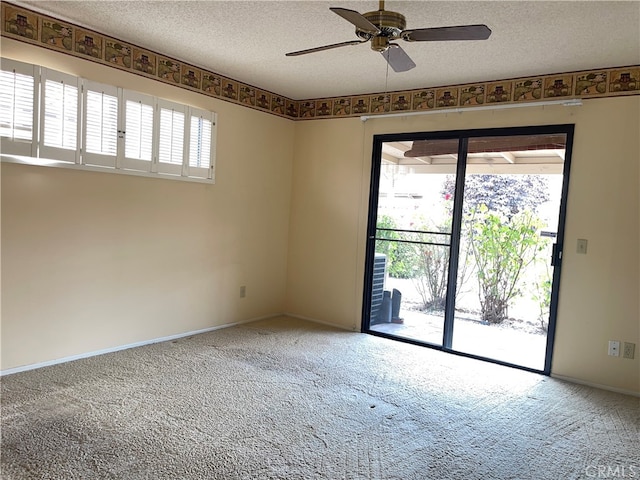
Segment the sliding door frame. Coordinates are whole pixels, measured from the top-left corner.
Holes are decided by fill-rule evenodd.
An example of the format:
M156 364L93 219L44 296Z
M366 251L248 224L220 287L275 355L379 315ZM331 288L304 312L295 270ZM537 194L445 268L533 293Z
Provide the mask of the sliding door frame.
M565 227L569 182L574 130L574 124L530 126L425 132L420 132L373 135L373 142L366 247L361 331L373 335L422 346L480 360L546 375L550 375L556 327ZM544 369L540 370L487 357L459 351L452 348L454 321L456 284L462 222L462 215L468 147L468 140L472 138L523 135L543 135L546 134L565 134L566 138L561 197L559 210L558 229L551 261L553 273L545 356ZM458 139L458 154L453 211L453 217L445 312L444 328L442 346L418 340L376 331L370 328L370 318L379 190L382 159L382 145L386 142L391 142Z

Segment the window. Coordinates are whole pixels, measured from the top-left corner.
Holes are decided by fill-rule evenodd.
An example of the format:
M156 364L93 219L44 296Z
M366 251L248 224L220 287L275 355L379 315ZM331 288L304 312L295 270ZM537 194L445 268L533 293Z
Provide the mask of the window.
M37 70L35 66L6 59L2 59L2 68L0 72L0 136L2 141L1 146L3 152L18 155L36 156L37 152L34 132L36 123L36 91L35 78Z
M162 100L158 100L159 115L158 172L193 177L213 179L213 164L212 159L215 118L214 113Z
M75 163L79 163L78 139L80 135L80 108L78 78L43 68L41 80L41 127L40 156L44 158L52 158Z
M45 68L6 59L2 59L0 74L0 133L3 161L17 161L26 163L134 174L162 176L166 178L190 178L212 182L214 173L216 114L129 90L86 80Z

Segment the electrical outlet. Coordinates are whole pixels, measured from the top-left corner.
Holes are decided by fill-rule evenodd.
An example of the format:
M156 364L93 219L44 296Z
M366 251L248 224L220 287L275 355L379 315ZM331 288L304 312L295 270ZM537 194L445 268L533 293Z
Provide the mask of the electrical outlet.
M240 298L245 298L246 296L246 286L240 286Z
M634 358L635 354L635 344L630 342L624 342L623 354L623 358L632 359Z
M612 340L608 342L608 355L618 357L620 353L620 343L621 342Z

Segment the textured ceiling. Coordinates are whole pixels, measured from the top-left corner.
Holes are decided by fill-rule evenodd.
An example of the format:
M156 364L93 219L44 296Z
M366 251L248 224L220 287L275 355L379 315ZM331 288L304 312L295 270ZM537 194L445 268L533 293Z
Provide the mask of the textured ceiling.
M17 1L13 3L95 30L241 81L296 99L316 98L505 79L525 76L640 64L640 1L605 2L593 1L498 1L492 2L470 1L386 1L386 9L401 12L407 19L407 28L416 28L485 23L493 32L488 41L400 43L418 66L404 74L387 71L385 59L366 44L335 49L298 57L285 57L286 52L356 39L352 25L328 9L333 5L364 12L378 9L377 1L90 1Z

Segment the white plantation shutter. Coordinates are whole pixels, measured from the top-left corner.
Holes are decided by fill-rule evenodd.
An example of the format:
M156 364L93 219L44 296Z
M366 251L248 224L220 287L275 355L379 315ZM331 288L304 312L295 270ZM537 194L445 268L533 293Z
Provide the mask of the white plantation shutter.
M154 155L153 135L154 127L154 99L153 97L124 90L123 94L124 108L124 155L120 164L122 168L146 171L151 171L152 162Z
M38 71L38 67L2 58L0 76L0 132L2 152L19 155L35 156L37 152L36 138L34 134L37 116L37 86L35 81Z
M131 158L143 160L150 162L152 159L152 148L153 106L147 105L140 102L126 101L126 120L125 127L126 131L125 142L125 156Z
M116 87L85 81L84 86L84 131L83 164L115 167L116 161L118 137L118 93Z
M158 165L158 173L168 173L176 175L182 175L185 156L185 128L186 106L158 99L159 119Z
M168 174L174 177L212 183L214 177L216 129L216 113L195 108L120 88L86 80L42 67L1 58L0 81L0 144L3 161L72 167L89 170L99 170L92 167L105 167L113 171L132 175L153 176L157 174Z
M190 110L190 135L188 148L189 152L188 171L188 176L196 177L211 178L212 173L211 169L212 163L212 146L214 119L214 113L192 108Z
M80 123L79 78L67 75L47 69L43 69L41 81L41 126L40 157L75 162L79 161L79 154L78 141L80 134Z

